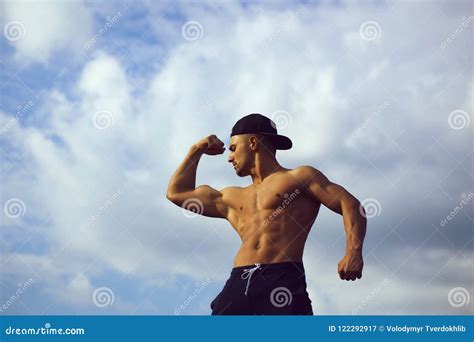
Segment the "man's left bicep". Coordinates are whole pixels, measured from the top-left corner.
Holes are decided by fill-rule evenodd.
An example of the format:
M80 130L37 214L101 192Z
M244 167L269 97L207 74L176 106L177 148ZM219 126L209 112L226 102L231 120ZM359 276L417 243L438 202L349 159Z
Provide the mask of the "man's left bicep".
M311 196L333 211L337 213L342 215L342 207L347 203L353 202L357 201L345 188L338 184L332 182L325 176L320 172L316 171L308 184L307 191L309 194Z
M323 184L314 182L315 183L310 184L309 189L311 195L325 206L338 214L342 214L341 199L345 189L339 185L328 181Z

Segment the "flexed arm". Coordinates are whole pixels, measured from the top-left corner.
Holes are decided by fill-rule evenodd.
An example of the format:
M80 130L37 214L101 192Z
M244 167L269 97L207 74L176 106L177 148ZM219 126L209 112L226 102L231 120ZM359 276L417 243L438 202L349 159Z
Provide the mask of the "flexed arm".
M359 201L343 187L330 181L321 172L310 166L305 166L300 168L300 174L305 185L306 194L318 201L333 211L343 216L343 221L346 234L346 253L344 257L338 264L338 272L341 279L346 280L354 280L362 277L363 261L362 253L363 243L365 237L367 221L364 209Z
M166 197L175 204L189 210L189 206L183 205L187 200L197 202L199 207L196 213L206 216L213 217L226 218L228 213L228 208L223 199L224 193L206 185L195 187L197 167L200 159L203 154L214 155L222 154L225 150L223 142L218 139L215 135L210 135L192 146L185 157L172 176L168 185Z

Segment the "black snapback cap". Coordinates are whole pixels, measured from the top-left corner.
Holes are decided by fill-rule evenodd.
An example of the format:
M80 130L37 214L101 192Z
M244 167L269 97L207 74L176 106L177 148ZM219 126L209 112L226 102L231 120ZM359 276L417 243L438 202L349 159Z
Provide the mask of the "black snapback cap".
M281 150L289 150L292 146L292 141L288 137L278 134L275 123L267 117L261 114L256 113L252 113L243 117L236 122L232 129L231 136L242 134L260 134L268 137L272 143L275 148Z

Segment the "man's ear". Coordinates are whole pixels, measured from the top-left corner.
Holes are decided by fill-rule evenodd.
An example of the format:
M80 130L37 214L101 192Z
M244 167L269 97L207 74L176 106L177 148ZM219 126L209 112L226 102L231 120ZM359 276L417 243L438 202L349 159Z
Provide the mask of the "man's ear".
M253 151L257 150L258 147L261 142L258 136L254 135L252 135L249 137L250 143L250 147Z

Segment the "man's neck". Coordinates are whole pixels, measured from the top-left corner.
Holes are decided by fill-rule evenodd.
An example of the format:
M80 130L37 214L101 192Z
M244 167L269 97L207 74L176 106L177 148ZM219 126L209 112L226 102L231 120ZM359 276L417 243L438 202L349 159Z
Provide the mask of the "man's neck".
M285 169L278 162L274 157L258 155L257 154L254 167L251 170L251 174L253 185L257 186L262 183L264 179L274 173Z

